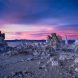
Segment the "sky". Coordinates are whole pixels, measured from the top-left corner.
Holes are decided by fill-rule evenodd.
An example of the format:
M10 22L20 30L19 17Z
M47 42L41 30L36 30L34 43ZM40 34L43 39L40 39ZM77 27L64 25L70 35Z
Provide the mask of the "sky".
M2 32L6 34L6 39L10 39L8 40L15 39L46 39L49 34L53 33L57 33L57 34L62 36L65 40L65 36L67 36L68 39L78 39L78 0L0 0L0 29Z

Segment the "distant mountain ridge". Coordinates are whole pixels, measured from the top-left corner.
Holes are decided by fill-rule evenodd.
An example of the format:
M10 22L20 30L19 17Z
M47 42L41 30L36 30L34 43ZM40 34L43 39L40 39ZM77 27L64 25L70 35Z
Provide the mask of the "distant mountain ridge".
M19 40L4 40L7 42L46 42L46 40L26 40L23 39ZM75 40L68 40L69 45L70 44L75 42ZM65 43L65 40L62 40L63 43Z
M22 41L27 42L46 42L46 40L4 40L7 42L21 42L19 41L24 42Z

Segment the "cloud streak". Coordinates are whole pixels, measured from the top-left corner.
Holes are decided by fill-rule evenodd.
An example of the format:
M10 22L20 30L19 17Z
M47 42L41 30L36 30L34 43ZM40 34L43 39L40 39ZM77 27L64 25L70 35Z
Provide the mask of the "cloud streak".
M5 31L7 36L6 39L14 39L18 38L17 39L23 38L38 39L42 39L47 37L45 36L51 33L51 32L55 32L64 36L64 34L62 34L62 33L66 33L70 36L68 33L74 33L77 35L71 35L71 37L76 38L77 38L78 30L77 32L78 28L78 3L77 5L78 1L76 0L0 0L0 31L1 29L4 33ZM61 33L59 32L63 32ZM13 34L13 38L12 36Z
M37 25L27 26L20 24L22 25L13 24L12 26L11 24L6 26L5 25L5 29L4 27L3 30L6 34L6 39L46 39L48 34L49 35L52 33L56 32L57 34L62 36L64 40L66 34L69 40L70 39L78 39L78 30L77 29L69 28L70 27L66 28L64 27L60 29L60 28L57 27L59 26L55 27L56 26L52 27L47 25L48 26L42 26L44 25L40 26L37 27ZM20 29L17 29L18 28ZM62 30L63 29L65 30Z

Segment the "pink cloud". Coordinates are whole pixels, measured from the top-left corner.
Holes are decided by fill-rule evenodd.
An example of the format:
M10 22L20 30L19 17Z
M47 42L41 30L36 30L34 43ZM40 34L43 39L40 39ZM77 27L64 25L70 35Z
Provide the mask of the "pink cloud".
M6 39L46 39L47 38L47 35L50 35L51 33L57 33L58 35L61 35L63 37L63 39L65 39L65 35L67 35L68 39L78 39L78 31L75 29L70 28L70 29L64 30L64 29L61 29L61 31L60 30L58 30L58 27L56 28L53 26L51 27L47 25L47 26L43 26L43 25L25 25L25 26L21 25L20 26L19 25L8 25L7 27L3 27L3 29L5 29L5 33L6 33ZM29 28L28 26L30 26ZM39 26L37 27L37 26ZM35 26L36 26L36 27ZM8 28L7 27L8 27Z
M9 39L38 39L36 40L41 39L46 39L47 38L47 34L48 36L51 32L52 34L52 32L47 31L43 33L44 32L41 33L36 31L34 32L22 32L10 33L11 36L13 35L14 37L15 38L9 36ZM78 33L73 32L71 33L72 32L65 34L66 33L60 32L56 32L57 34L62 36L64 40L65 36L66 35L67 35L67 38L70 39L78 39ZM54 31L53 30L53 32L54 32ZM74 35L74 33L75 33L75 34Z

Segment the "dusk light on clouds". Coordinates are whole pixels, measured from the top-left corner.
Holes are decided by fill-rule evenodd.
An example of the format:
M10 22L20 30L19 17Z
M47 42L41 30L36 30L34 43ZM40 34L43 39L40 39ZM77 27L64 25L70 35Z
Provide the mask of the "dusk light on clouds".
M66 35L67 35L69 39L78 39L78 0L0 0L0 29L1 31L6 33L6 39L46 39L47 35L48 35L53 32L55 32L59 34L64 38L66 33Z

